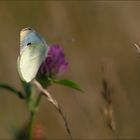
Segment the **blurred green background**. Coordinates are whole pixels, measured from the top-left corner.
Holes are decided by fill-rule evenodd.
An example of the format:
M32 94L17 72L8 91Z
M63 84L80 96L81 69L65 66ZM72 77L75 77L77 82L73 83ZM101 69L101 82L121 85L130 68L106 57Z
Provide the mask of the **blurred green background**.
M115 138L116 134L111 131L106 122L105 116L102 110L104 103L101 96L102 82L104 75L109 82L113 90L112 98L114 113L114 118L116 125L116 132L119 138L140 138L140 78L139 74L140 70L140 59L132 43L140 44L140 2L122 1L98 1L100 2L94 1L43 1L42 2L36 1L6 1L0 1L0 82L9 84L21 90L21 87L19 78L16 67L16 61L19 54L19 33L22 28L30 26L39 32L46 40L48 44L52 44L56 43L62 46L69 62L69 68L64 77L75 81L81 85L85 92L84 94L78 93L77 91L67 88L61 86L55 85L48 89L58 101L66 115L74 138L81 139ZM13 139L13 134L15 129L20 129L28 122L28 113L25 104L15 96L3 90L0 90L0 139ZM62 139L69 138L65 129L63 120L51 104L44 98L43 99L39 111L36 117L36 123L40 123L45 138L58 139Z

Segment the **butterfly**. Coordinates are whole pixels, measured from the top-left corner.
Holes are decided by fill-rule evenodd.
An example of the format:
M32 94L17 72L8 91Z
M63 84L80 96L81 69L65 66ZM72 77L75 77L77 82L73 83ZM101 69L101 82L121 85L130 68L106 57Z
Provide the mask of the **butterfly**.
M40 66L44 60L47 56L48 48L49 48L44 39L33 29L29 27L25 28L20 31L20 54L17 60L17 66L19 74L22 80L29 82L33 80L36 76Z

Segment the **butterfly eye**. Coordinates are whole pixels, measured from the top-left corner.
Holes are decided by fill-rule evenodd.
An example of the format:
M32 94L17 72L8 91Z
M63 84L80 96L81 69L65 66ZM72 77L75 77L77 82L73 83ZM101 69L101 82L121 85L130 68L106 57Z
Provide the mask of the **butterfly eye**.
M27 44L27 46L31 45L31 42Z

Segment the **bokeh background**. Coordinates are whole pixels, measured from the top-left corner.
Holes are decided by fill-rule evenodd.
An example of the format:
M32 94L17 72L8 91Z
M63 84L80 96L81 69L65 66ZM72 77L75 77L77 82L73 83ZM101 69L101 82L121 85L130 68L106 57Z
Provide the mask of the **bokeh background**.
M48 44L52 44L56 43L62 46L69 62L69 69L63 78L68 78L75 81L81 85L85 92L82 94L74 90L60 86L55 85L48 89L58 101L66 115L72 132L73 138L78 139L95 139L114 138L119 137L123 139L126 138L140 138L140 78L139 74L140 70L140 59L134 47L134 43L140 44L140 1L87 1L40 1L0 1L0 83L6 83L19 89L21 89L20 82L16 66L16 61L19 54L19 33L22 28L30 26L39 32L46 40ZM13 139L15 131L25 126L28 120L29 115L25 104L15 96L3 90L0 90L0 139ZM65 129L63 120L51 104L44 98L43 99L35 121L40 125L46 139L64 139L69 138ZM114 133L108 126L103 109L105 105L104 101L101 95L103 76L108 81L112 90L112 100L114 117L114 121L116 125L116 129Z

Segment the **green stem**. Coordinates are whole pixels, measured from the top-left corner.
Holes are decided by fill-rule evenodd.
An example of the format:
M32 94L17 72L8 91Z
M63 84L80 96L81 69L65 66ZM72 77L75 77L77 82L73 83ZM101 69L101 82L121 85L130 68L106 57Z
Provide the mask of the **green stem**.
M33 122L35 114L35 112L31 111L30 114L29 127L29 132L28 130L29 134L28 133L29 140L32 140L33 134Z
M38 108L39 106L40 101L42 96L42 94L41 92L38 96L38 97L35 104L35 108Z
M36 113L39 106L40 101L42 96L42 94L41 92L38 96L36 101L34 105L33 106L33 107L30 111L30 116L29 123L29 127L28 134L29 140L32 140L33 138L33 124L35 116Z

